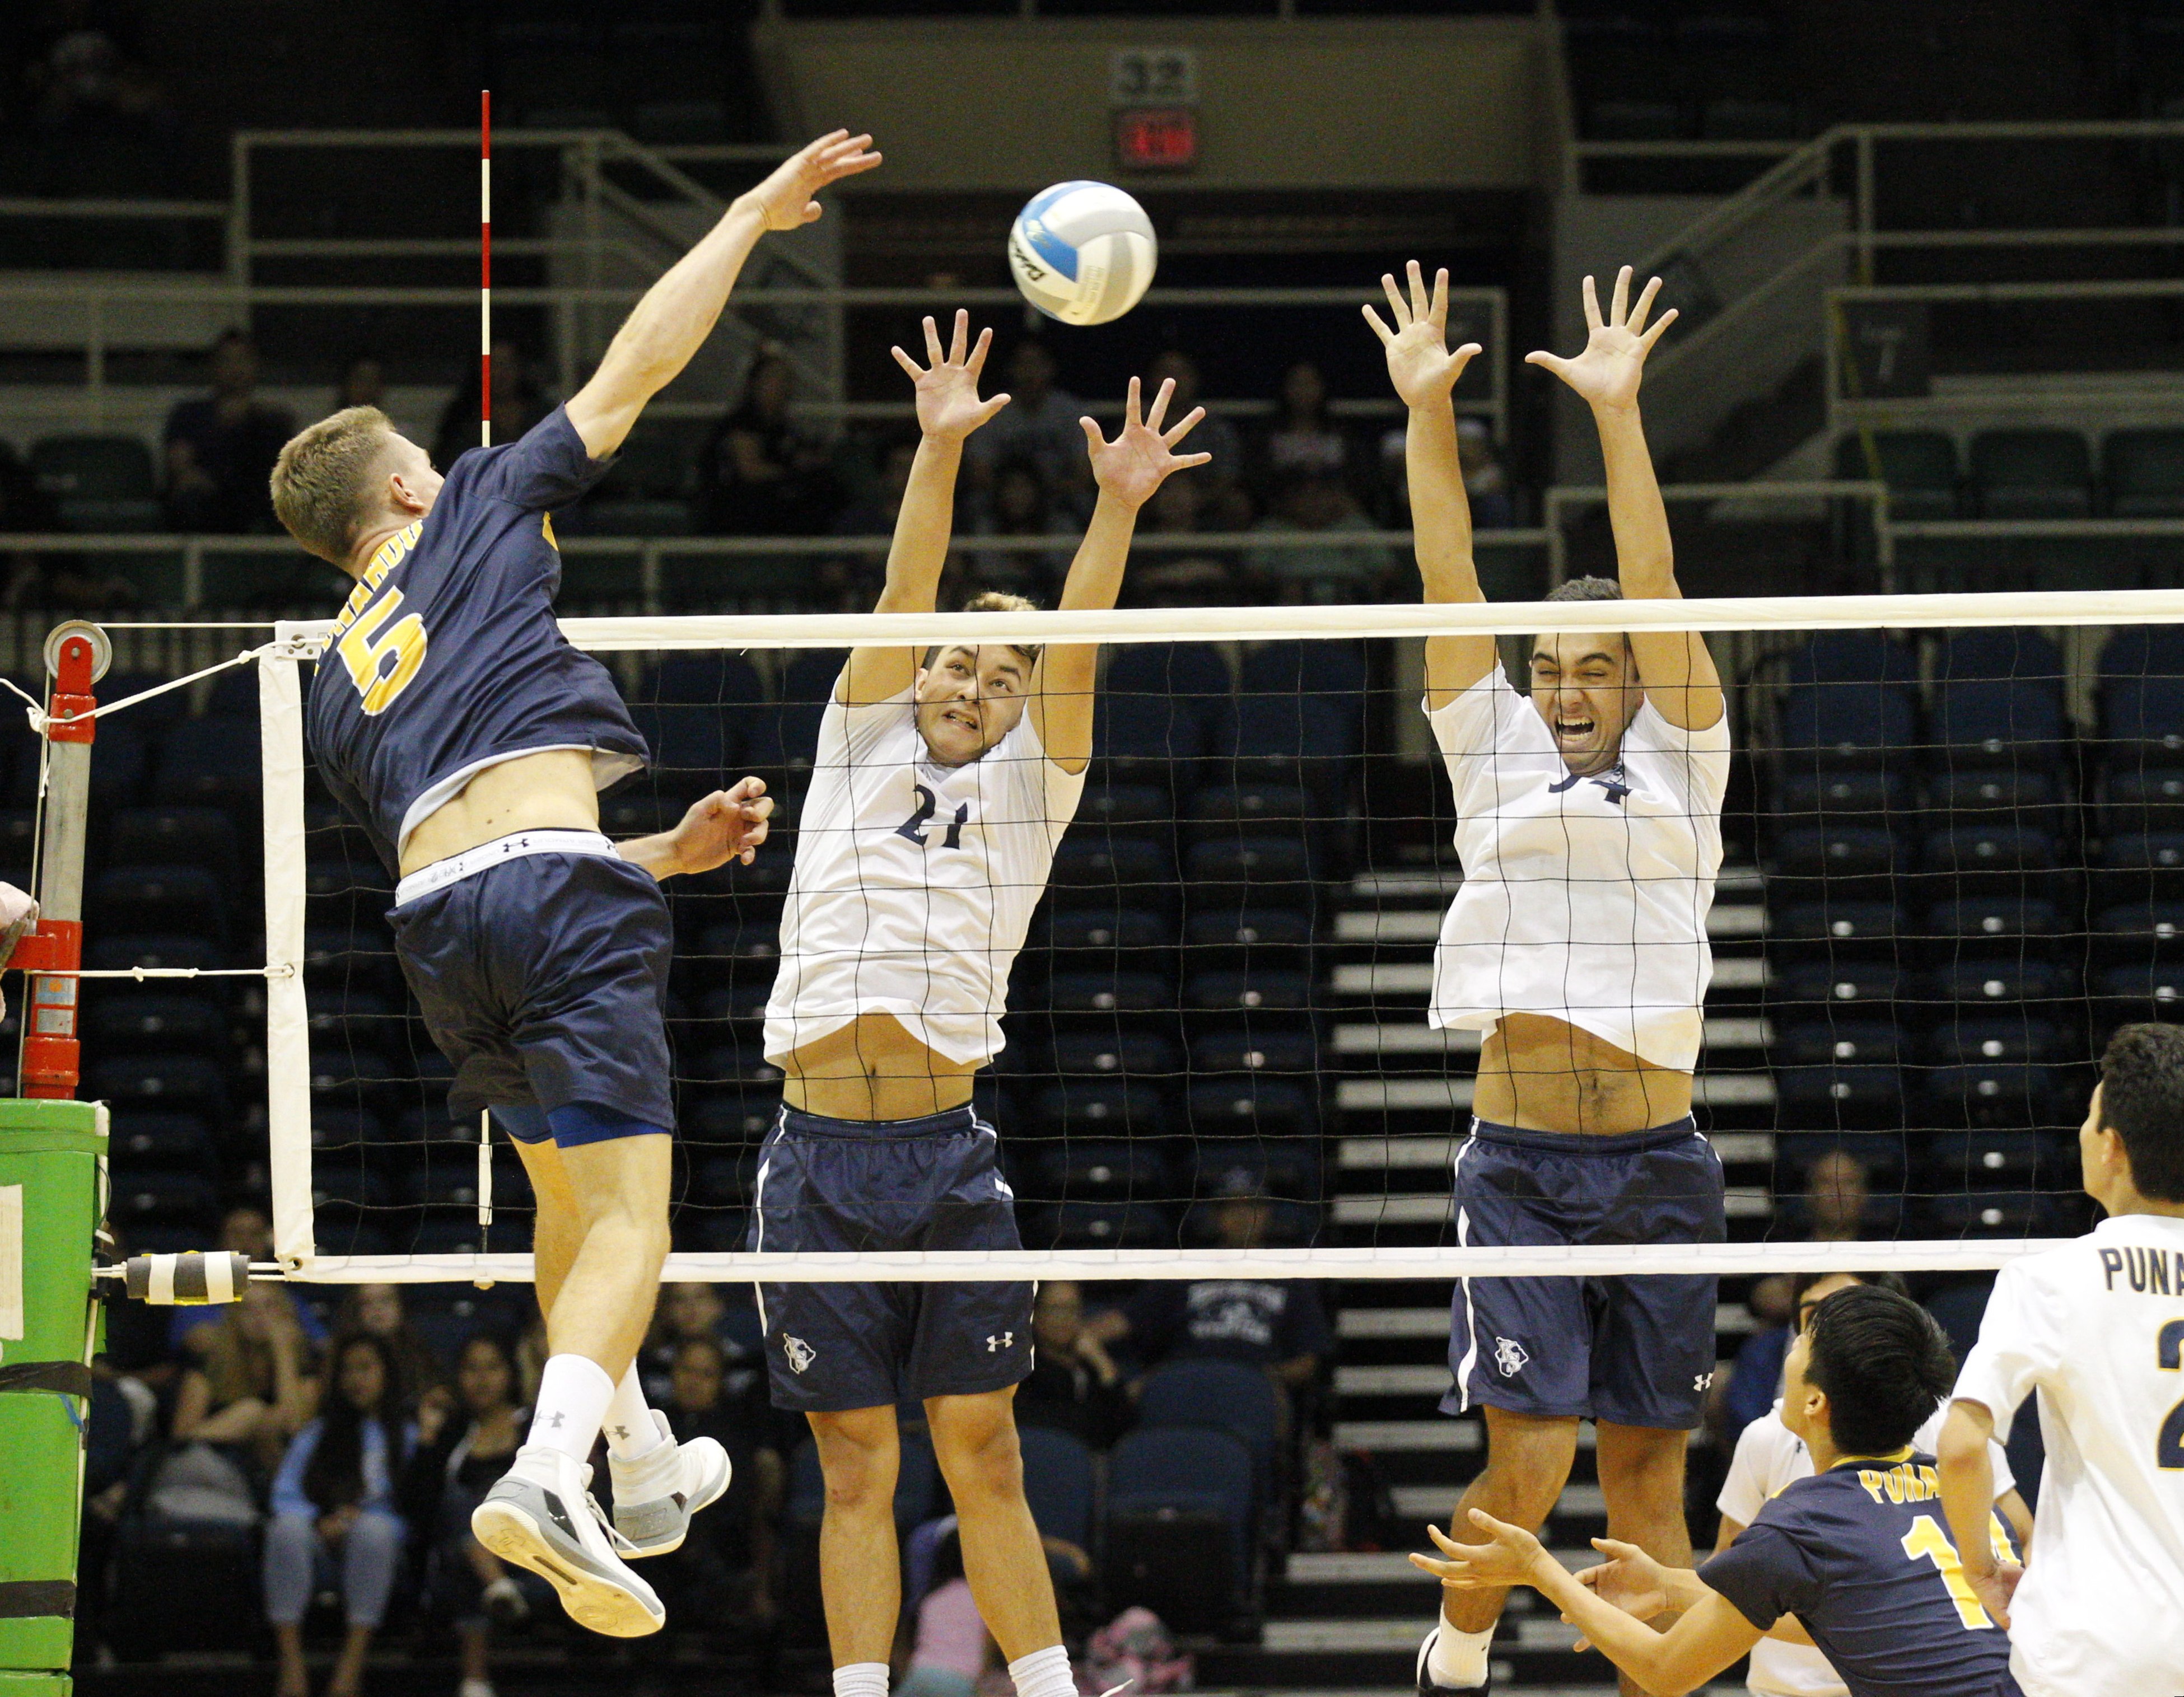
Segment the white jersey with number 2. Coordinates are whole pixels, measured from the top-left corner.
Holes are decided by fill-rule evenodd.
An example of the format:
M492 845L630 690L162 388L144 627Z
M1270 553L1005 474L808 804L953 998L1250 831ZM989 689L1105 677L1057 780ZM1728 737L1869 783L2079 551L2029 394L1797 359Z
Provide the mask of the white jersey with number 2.
M2184 1691L2184 1218L2130 1214L2107 1220L2079 1241L2017 1260L2002 1270L1953 1395L1986 1405L2004 1438L2020 1402L2036 1390L2047 1456L2028 1566L2012 1606L2012 1669L2027 1697L2173 1697Z

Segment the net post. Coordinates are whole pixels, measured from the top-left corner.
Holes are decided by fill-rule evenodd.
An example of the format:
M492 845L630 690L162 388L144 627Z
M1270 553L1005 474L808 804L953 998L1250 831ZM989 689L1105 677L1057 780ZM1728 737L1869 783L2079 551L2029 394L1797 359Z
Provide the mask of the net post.
M481 447L492 446L491 344L492 329L490 263L491 244L490 183L491 143L490 90L482 90L481 99Z
M305 856L303 720L298 657L304 653L285 624L276 626L276 648L259 660L264 819L269 1160L276 1255L292 1266L315 1255L314 1212L311 1198L309 1058L307 998L302 974L305 927Z
M40 904L39 934L53 941L45 964L67 974L81 965L81 922L90 771L96 730L94 688L111 658L105 632L86 622L71 620L54 628L45 643L45 661L52 680L46 726L46 771L36 895ZM30 982L20 1073L22 1094L28 1098L65 1100L74 1097L80 1080L79 982L71 976L34 976Z

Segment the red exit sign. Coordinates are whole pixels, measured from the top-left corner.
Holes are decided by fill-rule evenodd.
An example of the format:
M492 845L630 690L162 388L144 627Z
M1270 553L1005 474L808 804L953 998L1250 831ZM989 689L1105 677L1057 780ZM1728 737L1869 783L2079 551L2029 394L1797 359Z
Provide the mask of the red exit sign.
M1115 152L1121 167L1145 170L1188 170L1195 164L1198 149L1196 113L1189 107L1127 108L1114 114Z

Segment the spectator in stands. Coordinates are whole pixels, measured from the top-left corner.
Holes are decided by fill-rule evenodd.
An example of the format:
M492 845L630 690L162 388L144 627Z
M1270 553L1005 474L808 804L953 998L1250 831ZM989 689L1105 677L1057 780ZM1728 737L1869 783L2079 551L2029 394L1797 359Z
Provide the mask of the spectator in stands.
M1178 1359L1217 1356L1263 1366L1290 1394L1302 1393L1314 1386L1332 1347L1332 1336L1318 1287L1309 1281L1206 1280L1193 1282L1148 1279L1122 1309L1100 1316L1089 1329L1103 1345L1127 1342L1136 1356L1148 1365ZM1219 1201L1213 1221L1219 1247L1240 1250L1263 1247L1272 1221L1272 1201L1254 1182L1247 1180Z
M274 1253L270 1223L261 1207L244 1203L229 1209L222 1217L216 1248L222 1252L243 1255L254 1262L271 1260ZM172 1351L184 1361L203 1360L218 1326L236 1307L232 1305L177 1306L168 1323L168 1335ZM313 1354L325 1344L327 1334L324 1325L309 1308L292 1305L291 1311Z
M1864 1236L1872 1202L1869 1177L1864 1163L1847 1150L1838 1149L1822 1154L1808 1168L1803 1195L1803 1209L1811 1242L1853 1242Z
M1201 606L1234 604L1238 595L1237 573L1231 556L1215 550L1140 550L1125 590L1126 605ZM1141 509L1139 535L1190 535L1208 527L1209 510L1200 487L1190 480L1171 478Z
M82 1513L75 1620L80 1644L86 1651L103 1649L107 1569L137 1466L150 1449L159 1427L159 1404L153 1392L137 1377L118 1371L108 1356L102 1355L92 1362L92 1388L86 1424Z
M258 398L259 363L255 343L243 331L229 329L216 340L210 352L211 393L177 403L170 412L164 431L167 504L170 525L178 531L214 533L263 532L276 529L270 504L270 475L281 448L296 430L289 411Z
M1475 531L1512 527L1517 522L1507 476L1486 422L1475 417L1463 417L1457 422L1458 454Z
M1080 523L1089 515L1092 495L1084 437L1078 420L1087 412L1080 398L1056 385L1058 366L1041 340L1028 335L1012 351L1006 374L1010 403L967 442L964 462L974 490L989 496L993 491L999 468L1017 459L1034 461L1056 512Z
M1212 456L1194 480L1170 480L1177 487L1187 483L1195 490L1202 518L1202 529L1239 531L1248 527L1252 519L1251 502L1243 487L1248 463L1242 438L1231 421L1211 411L1192 433L1195 448ZM1200 403L1201 376L1195 364L1184 352L1172 348L1155 360L1145 379L1153 393L1167 380L1175 383L1169 415L1181 417Z
M378 1283L352 1286L337 1314L336 1329L342 1333L363 1332L381 1338L388 1346L397 1372L393 1391L395 1406L413 1414L429 1400L443 1414L454 1405L447 1366L408 1319L401 1288L394 1284Z
M493 441L497 443L514 442L554 410L556 401L539 380L531 361L514 342L496 338L491 350L493 395L492 421ZM433 465L443 473L463 452L481 445L481 384L477 361L473 359L465 362L463 375L441 415L432 447Z
M388 392L384 363L377 355L367 352L354 354L344 364L335 386L329 413L358 406L369 406L388 411ZM421 436L404 417L394 415L393 420L397 431L415 440Z
M995 1647L980 1615L964 1572L961 1538L952 1533L940 1539L934 1549L933 1585L916 1601L913 1641L900 1676L891 1684L892 1697L973 1697L994 1661Z
M659 1404L681 1442L701 1434L714 1437L730 1455L733 1471L727 1494L702 1521L695 1521L682 1549L646 1564L646 1572L674 1618L719 1623L738 1619L762 1627L776 1617L771 1582L773 1562L773 1527L784 1497L785 1469L779 1452L764 1441L763 1410L748 1393L739 1399L730 1396L728 1354L716 1336L684 1338L675 1350L669 1394Z
M1329 603L1380 599L1395 565L1390 551L1379 544L1339 542L1336 537L1374 528L1341 481L1329 475L1298 475L1278 488L1271 513L1255 527L1257 531L1326 532L1326 542L1252 548L1246 555L1245 568L1259 581L1266 599L1284 602Z
M1283 376L1274 417L1262 445L1262 476L1268 488L1277 491L1307 480L1325 480L1339 483L1349 470L1348 442L1329 415L1327 387L1318 367L1308 359L1293 363Z
M292 1297L278 1283L254 1281L212 1329L197 1362L186 1366L176 1397L171 1431L177 1444L205 1443L223 1448L264 1477L279 1461L285 1445L310 1416L319 1395L311 1354Z
M657 1306L652 1332L638 1355L638 1364L649 1405L663 1408L671 1396L677 1355L683 1343L704 1340L722 1350L729 1399L739 1402L751 1395L760 1382L762 1333L746 1295L740 1306L732 1309L720 1285L703 1281L666 1285Z
M398 1366L388 1343L373 1333L339 1333L329 1353L329 1386L321 1416L304 1425L290 1444L273 1486L264 1558L266 1608L278 1650L277 1697L309 1697L301 1625L323 1572L337 1572L348 1631L326 1689L326 1697L359 1697L368 1651L392 1594L406 1535L396 1487L415 1434L404 1425L395 1400Z
M794 368L780 353L761 353L749 368L741 400L715 426L700 449L698 480L704 527L709 533L744 536L811 535L825 532L839 492L827 443L794 420L789 410L794 381Z
M883 577L886 553L907 487L916 448L916 440L896 438L885 444L877 481L861 497L839 510L830 528L836 536L881 539L873 552L849 555L827 565L827 587L839 591L844 606L863 607L875 598Z
M950 604L960 604L972 595L989 590L1028 595L1043 605L1052 604L1074 550L1028 547L1022 549L963 551L958 554L960 581L944 587L941 598ZM968 527L970 534L994 537L1037 536L1052 533L1061 525L1039 460L1027 454L1004 460L994 468L987 498Z
M31 63L26 80L33 125L46 146L36 192L58 197L122 196L163 193L173 184L176 159L176 119L159 83L139 58L127 50L111 15L93 15L88 7L59 7L49 42Z
M1128 1422L1128 1410L1120 1370L1085 1318L1080 1285L1067 1280L1040 1282L1033 1308L1036 1349L1032 1372L1018 1385L1014 1405L1018 1424L1070 1431L1095 1449L1107 1448Z
M506 1345L488 1333L465 1340L457 1366L455 1408L427 1402L418 1411L416 1445L405 1470L401 1505L411 1524L421 1529L435 1600L452 1616L460 1647L461 1673L459 1697L494 1697L491 1677L492 1626L518 1624L552 1596L545 1583L521 1569L510 1568L482 1548L471 1533L470 1516L522 1441L529 1411L516 1403L517 1381L514 1361Z

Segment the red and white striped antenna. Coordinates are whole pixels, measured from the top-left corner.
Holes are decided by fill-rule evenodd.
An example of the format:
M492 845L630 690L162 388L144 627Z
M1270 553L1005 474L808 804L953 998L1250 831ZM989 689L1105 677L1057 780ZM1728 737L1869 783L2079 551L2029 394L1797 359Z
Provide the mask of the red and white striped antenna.
M481 90L481 210L482 229L481 262L481 446L490 447L492 441L491 348L492 344L490 173L491 147L490 90Z

